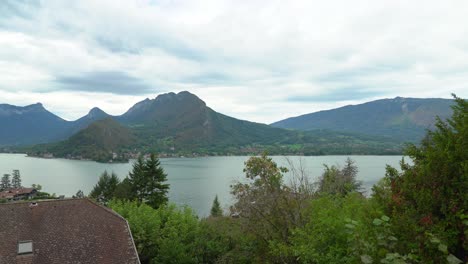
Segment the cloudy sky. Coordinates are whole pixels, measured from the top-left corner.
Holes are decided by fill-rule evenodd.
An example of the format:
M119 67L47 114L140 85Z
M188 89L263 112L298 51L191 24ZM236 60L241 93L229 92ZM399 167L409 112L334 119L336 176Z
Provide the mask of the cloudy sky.
M121 114L138 101L166 92L187 90L199 96L216 111L242 119L268 123L292 116L371 100L398 96L413 97L450 97L451 92L463 97L468 97L468 1L366 0L343 1L209 0L205 1L153 0L118 1L114 0L45 1L0 0L0 103L20 105L42 102L47 109L68 120L75 119L87 113L92 107L98 106L110 114Z

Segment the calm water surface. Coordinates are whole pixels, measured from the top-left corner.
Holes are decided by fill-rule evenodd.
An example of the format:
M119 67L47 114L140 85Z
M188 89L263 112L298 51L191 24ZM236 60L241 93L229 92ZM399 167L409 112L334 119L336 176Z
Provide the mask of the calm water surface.
M216 193L225 209L232 201L229 191L233 181L244 179L243 170L244 162L250 157L204 157L202 158L173 158L161 159L161 163L167 174L170 187L169 197L171 201L181 205L187 205L191 207L201 216L207 216ZM90 192L100 175L103 171L114 172L121 178L125 177L132 168L132 163L122 164L104 164L88 161L82 161L59 159L44 159L28 157L22 154L0 154L0 174L9 173L14 169L20 170L24 186L29 186L34 183L42 185L44 191L60 195L71 196L81 189L86 195ZM375 183L384 176L386 163L397 168L402 156L349 156L355 161L359 169L358 179L362 181L367 190ZM300 159L313 181L323 173L323 164L336 165L342 165L348 156L311 156L313 157L289 157L296 165ZM275 161L282 165L288 165L284 157L274 157Z

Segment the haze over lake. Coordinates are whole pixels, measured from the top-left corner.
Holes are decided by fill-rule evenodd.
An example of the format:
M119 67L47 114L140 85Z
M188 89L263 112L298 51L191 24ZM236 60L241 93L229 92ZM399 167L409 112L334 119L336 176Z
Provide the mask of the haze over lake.
M170 185L169 198L171 202L192 207L201 216L207 216L216 193L223 207L227 209L232 200L229 192L232 181L244 179L243 169L244 163L249 157L229 156L231 157L174 158L161 159L161 163L168 176L168 181ZM105 171L115 172L122 180L132 168L132 162L123 164L106 164L89 161L83 161L60 159L44 159L27 157L22 154L0 154L0 174L9 173L14 169L20 170L24 187L34 183L43 185L43 191L59 195L72 196L80 189L87 195L96 183L101 173ZM368 193L372 185L384 176L386 163L397 168L402 156L349 156L355 161L359 169L358 179L362 181ZM342 165L348 156L318 156L299 157L295 156L289 158L297 164L301 159L313 181L323 173L323 164L334 165ZM286 167L288 161L283 157L274 157L275 161Z

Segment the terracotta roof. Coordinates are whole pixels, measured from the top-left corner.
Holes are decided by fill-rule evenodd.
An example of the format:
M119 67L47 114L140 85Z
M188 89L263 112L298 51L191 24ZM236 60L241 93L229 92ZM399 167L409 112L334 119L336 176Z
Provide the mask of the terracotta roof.
M36 190L33 188L13 188L0 192L0 198L12 198L16 195L29 194Z
M67 199L63 200L40 201L34 206L28 202L20 202L0 204L0 264L29 263L33 264L76 263L100 263L105 264L140 263L128 224L120 215L87 199ZM33 241L33 255L17 255L18 241Z

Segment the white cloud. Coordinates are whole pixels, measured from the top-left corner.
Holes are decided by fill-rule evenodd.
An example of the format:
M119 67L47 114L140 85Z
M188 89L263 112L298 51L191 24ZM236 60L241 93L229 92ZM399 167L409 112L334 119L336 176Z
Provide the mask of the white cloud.
M50 0L34 5L19 1L7 1L0 5L0 93L2 102L24 104L41 100L66 118L75 118L85 113L93 106L100 106L115 114L121 113L138 100L147 96L153 98L159 92L188 90L198 95L217 111L240 118L267 123L290 116L383 97L405 96L422 97L449 97L452 91L465 98L468 94L468 29L465 25L468 1L373 1L369 0L347 1L229 1L225 0L193 1L142 1L83 0L75 2ZM87 93L61 90L61 83L56 80L63 76L83 76L95 72L117 72L153 87L155 93L139 96L126 96L108 93L108 86L99 93ZM73 99L59 100L64 95ZM4 9L1 5L16 7Z

